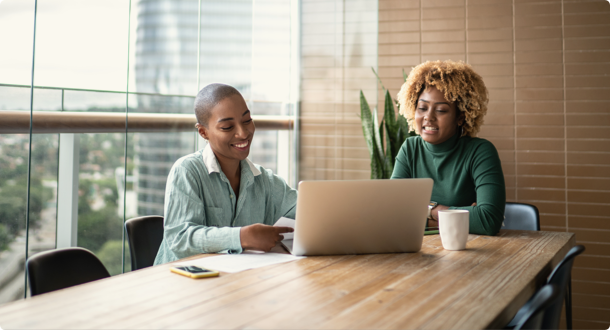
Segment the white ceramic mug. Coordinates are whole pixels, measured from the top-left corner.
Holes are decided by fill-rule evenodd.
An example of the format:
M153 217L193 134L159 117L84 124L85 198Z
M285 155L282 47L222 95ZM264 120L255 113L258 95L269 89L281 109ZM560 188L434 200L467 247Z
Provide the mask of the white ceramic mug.
M465 249L469 231L469 210L442 210L438 211L439 225L439 230L443 248L449 250L461 250Z

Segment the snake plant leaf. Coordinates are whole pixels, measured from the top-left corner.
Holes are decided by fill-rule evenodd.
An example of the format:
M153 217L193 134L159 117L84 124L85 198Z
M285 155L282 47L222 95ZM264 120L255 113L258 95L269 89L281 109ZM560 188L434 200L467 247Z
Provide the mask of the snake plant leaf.
M384 159L384 178L390 178L393 172L393 168L394 166L397 149L395 149L395 143L390 142L395 138L391 134L388 123L384 120L381 125L385 128L386 142L386 151Z
M408 76L405 72L404 69L404 68L402 70L403 78L406 83Z
M373 126L375 129L373 130L375 135L374 140L377 149L376 149L378 153L378 156L381 160L383 157L383 150L381 133L382 131L378 121L378 116L377 109L373 108L372 114Z
M372 70L377 79L383 90L387 90L383 84L379 76L378 77L378 73L375 71L374 67L371 67Z
M364 136L369 150L369 154L371 161L371 179L376 179L383 176L383 166L379 156L379 151L378 144L376 140L378 135L377 126L376 111L373 116L368 103L362 91L360 91L361 121Z

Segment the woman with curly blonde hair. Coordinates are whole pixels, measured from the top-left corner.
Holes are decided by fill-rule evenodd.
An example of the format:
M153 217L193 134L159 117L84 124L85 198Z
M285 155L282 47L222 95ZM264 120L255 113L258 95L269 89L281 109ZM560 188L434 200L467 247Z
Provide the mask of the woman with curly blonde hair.
M497 151L491 142L476 137L487 111L488 93L482 79L467 63L450 61L425 62L413 68L398 94L401 112L406 118L412 130L420 135L406 139L397 156L392 179L405 178L432 178L434 182L428 225L432 227L438 226L438 211L448 209L467 209L470 213L470 232L474 234L493 235L497 234L502 224L505 204L505 189L504 178L499 157Z

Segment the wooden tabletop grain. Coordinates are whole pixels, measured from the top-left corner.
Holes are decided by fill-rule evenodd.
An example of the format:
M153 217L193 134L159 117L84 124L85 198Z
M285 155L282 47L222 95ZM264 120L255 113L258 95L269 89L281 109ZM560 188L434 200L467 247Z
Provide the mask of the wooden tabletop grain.
M306 329L315 328L470 329L501 328L544 280L551 270L576 242L572 233L503 230L495 237L470 235L466 251L448 251L443 249L438 235L425 237L422 250L417 253L312 257L232 274L222 273L220 277L195 280L171 273L167 264L128 273L0 306L0 325L3 329L24 328L66 329L156 328L254 328L267 329L287 328Z

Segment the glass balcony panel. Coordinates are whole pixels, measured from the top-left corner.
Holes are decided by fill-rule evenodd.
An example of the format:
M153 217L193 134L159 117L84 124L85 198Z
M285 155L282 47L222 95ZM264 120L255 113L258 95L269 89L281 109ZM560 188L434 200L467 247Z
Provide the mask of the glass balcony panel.
M29 134L0 134L0 304L23 298L24 294L25 276L24 267L26 255L26 223L28 167Z
M253 1L252 36L252 54L251 58L252 72L252 89L251 100L256 101L267 101L284 102L289 100L290 86L290 62L291 40L290 1L266 0Z
M30 111L30 87L1 86L0 87L0 110L21 110ZM2 52L0 52L0 56L2 56ZM0 70L4 70L1 67Z
M209 84L218 82L228 84L238 89L246 100L250 100L252 96L252 25L253 5L251 0L234 1L212 0L207 0L201 2L201 17L199 68L199 87L202 88Z
M126 97L124 93L97 92L65 90L64 93L64 111L79 111L102 112L125 112Z
M32 134L32 153L30 183L29 231L28 234L28 255L31 256L37 253L54 249L56 248L58 173L59 134Z
M0 2L0 43L3 49L0 53L0 83L30 85L31 81L33 39L34 31L34 0L5 0ZM2 109L3 98L0 95L0 109Z
M126 90L127 68L128 28L128 2L121 0L93 1L67 0L38 1L36 47L35 85L40 86L68 87L89 89L122 91ZM12 26L11 31L17 30ZM31 58L31 54L25 57Z
M80 141L79 162L80 166L78 200L78 230L77 245L90 250L99 258L113 276L122 273L123 196L125 189L129 190L131 184L128 179L126 184L124 179L125 171L125 133L98 133L96 134L79 134ZM125 264L129 266L129 260Z
M130 29L131 33L130 58L130 73L129 92L137 92L183 95L195 95L197 91L197 25L198 1L186 0L167 1L163 0L138 0L132 2L132 16Z
M34 104L33 111L61 111L63 104L63 98L62 91L63 90L34 88Z

